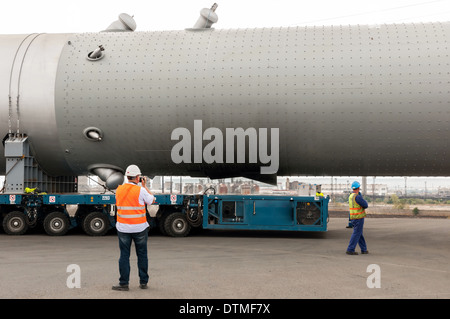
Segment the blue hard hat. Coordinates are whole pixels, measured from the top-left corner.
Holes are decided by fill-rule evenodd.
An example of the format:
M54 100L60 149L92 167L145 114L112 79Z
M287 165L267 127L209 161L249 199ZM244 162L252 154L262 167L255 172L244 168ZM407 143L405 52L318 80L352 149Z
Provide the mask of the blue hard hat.
M353 190L354 189L360 188L360 183L356 181L354 181L351 186Z

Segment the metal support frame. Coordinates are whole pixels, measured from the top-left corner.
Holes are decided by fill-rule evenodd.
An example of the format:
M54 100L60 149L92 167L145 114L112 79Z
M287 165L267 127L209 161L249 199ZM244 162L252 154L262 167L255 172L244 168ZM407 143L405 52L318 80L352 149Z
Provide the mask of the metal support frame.
M26 188L36 188L41 192L64 193L75 193L77 190L77 176L58 176L56 177L47 175L40 167L31 153L27 135L17 134L11 134L4 142L4 146L6 162L6 169L4 189L4 193L9 194L13 194L24 193Z

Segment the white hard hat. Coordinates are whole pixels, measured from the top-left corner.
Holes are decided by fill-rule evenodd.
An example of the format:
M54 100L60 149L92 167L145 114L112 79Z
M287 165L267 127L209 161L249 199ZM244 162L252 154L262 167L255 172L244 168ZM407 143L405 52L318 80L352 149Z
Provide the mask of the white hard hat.
M125 175L135 177L133 176L141 175L141 172L138 166L134 165L129 165L126 169Z

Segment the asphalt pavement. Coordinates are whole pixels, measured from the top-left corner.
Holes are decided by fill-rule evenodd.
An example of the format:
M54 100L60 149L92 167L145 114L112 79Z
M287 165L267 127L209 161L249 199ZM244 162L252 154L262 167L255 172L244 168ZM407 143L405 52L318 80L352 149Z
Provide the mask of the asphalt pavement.
M139 288L135 253L131 258L130 290L126 292L112 291L111 286L118 283L118 242L114 230L102 237L91 237L73 229L63 237L52 237L40 232L34 232L19 236L10 236L0 231L0 298L7 299L210 299L331 299L335 298L392 299L448 299L450 295L450 219L380 218L366 220L364 232L369 251L367 255L348 256L345 252L352 230L345 227L348 222L346 218L331 218L328 225L328 231L323 233L309 232L213 231L205 231L182 238L167 237L153 231L149 234L149 289L143 290Z

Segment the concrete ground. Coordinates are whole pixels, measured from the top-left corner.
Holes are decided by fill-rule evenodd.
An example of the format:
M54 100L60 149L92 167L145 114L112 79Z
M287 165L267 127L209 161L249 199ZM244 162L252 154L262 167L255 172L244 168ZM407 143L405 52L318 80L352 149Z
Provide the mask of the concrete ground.
M368 255L348 256L345 252L352 230L344 228L348 222L346 218L331 218L326 233L256 232L207 231L184 238L170 238L151 232L149 238L149 271L151 279L147 290L139 289L135 254L131 259L131 273L130 292L111 291L111 286L118 283L118 242L114 231L103 237L90 237L75 230L62 237L53 237L37 232L19 236L9 236L0 231L0 298L55 299L90 298L105 299L115 298L184 299L233 299L250 298L254 299L353 298L399 298L448 299L450 295L450 219L380 218L367 218L364 231L369 251ZM75 274L79 274L80 288L68 288L68 280L69 286L77 283ZM378 283L380 287L368 288ZM70 265L80 266L75 270Z

